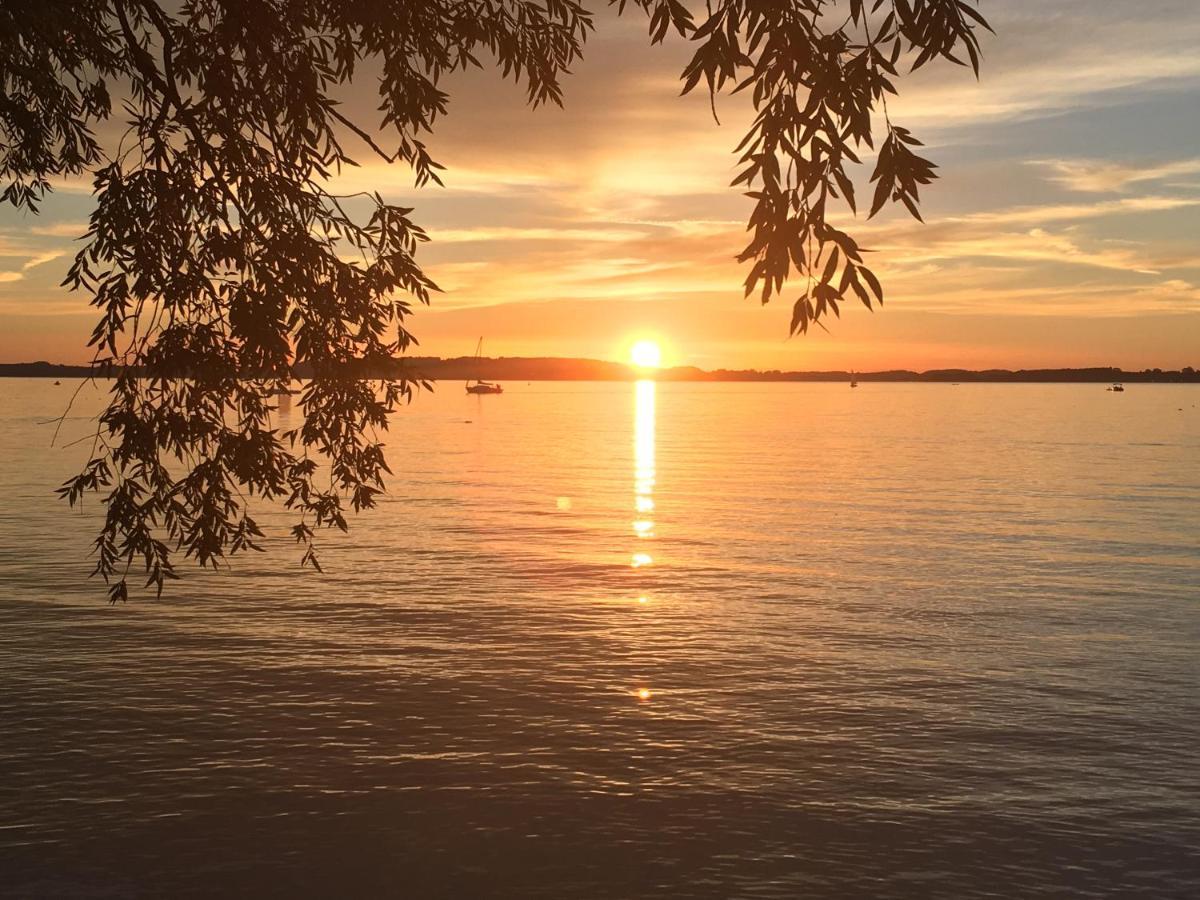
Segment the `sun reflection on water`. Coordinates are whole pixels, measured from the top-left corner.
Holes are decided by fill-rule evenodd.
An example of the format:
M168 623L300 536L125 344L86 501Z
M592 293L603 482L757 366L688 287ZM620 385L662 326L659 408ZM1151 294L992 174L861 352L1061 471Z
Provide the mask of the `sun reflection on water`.
M632 531L640 539L654 538L655 521L648 515L654 510L653 495L656 477L655 454L656 383L652 380L641 380L635 383L634 473L635 509L639 515L632 523ZM648 552L639 551L632 554L631 567L638 568L651 565L654 559Z
M654 460L655 391L658 386L652 380L644 379L634 385L634 508L636 512L632 526L639 542L654 539L654 492L655 480L658 475ZM636 550L629 563L635 570L654 563L654 558L644 550ZM635 691L638 703L648 703L655 694L643 685ZM645 604L650 600L646 594L641 594L637 596L638 605Z
M634 463L635 508L640 513L651 513L654 508L653 496L656 474L655 454L656 384L653 380L639 380L635 386L635 446ZM642 516L633 522L633 531L641 537L653 536L654 522L649 516Z
M656 398L656 383L651 380L640 380L635 386L634 471L634 506L637 514L632 523L633 532L640 541L654 538L655 522L651 515L655 508L653 496L656 480L655 446ZM640 550L632 554L631 567L637 569L654 564L650 553ZM643 685L636 690L635 695L640 703L647 703L654 696L650 688ZM647 604L649 598L643 593L637 597L637 604Z

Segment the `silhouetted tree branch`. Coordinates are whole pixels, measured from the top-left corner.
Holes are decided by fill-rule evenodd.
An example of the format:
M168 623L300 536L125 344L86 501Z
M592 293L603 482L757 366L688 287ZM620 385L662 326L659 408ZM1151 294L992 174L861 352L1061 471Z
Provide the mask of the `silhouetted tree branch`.
M356 379L354 372L376 372L415 340L405 325L414 301L427 304L436 287L414 258L426 236L404 209L368 193L348 204L327 189L328 179L354 161L342 144L347 134L383 159L408 164L418 185L441 180L423 138L446 110L443 76L491 56L502 75L524 85L530 104L562 103L561 78L580 54L593 17L577 0L193 0L167 7L156 0L41 0L0 6L0 199L34 212L56 177L91 174L97 204L65 284L88 295L100 315L90 343L116 377L91 460L60 491L73 505L87 492L103 493L106 516L96 543L97 573L107 580L112 601L127 599L127 573L135 563L160 594L177 550L206 567L256 545L262 531L247 512L246 497L276 498L298 514L292 533L304 547L302 562L320 568L312 546L316 528L346 528L346 510L373 506L387 468L378 434L415 386L404 378ZM857 209L849 167L878 142L871 216L891 200L918 216L919 188L934 179L933 165L916 154L917 139L888 118L885 101L902 67L916 68L937 57L978 68L980 14L965 0L714 0L610 0L618 9L644 12L655 44L673 32L696 45L682 90L747 92L757 116L738 148L742 168L735 181L754 201L748 228L746 292L769 302L797 274L805 289L793 303L791 330L804 332L850 296L882 303L882 289L854 239L828 222L834 203ZM370 62L383 113L380 129L369 129L340 112L332 94ZM282 434L272 425L272 398L302 370L315 372L301 393L302 426ZM114 94L127 129L115 147L104 145L92 130L114 118Z

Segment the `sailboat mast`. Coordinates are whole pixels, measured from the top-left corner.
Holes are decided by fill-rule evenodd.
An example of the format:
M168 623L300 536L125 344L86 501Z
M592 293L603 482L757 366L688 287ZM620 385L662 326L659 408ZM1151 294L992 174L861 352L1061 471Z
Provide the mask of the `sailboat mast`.
M475 354L474 379L475 383L479 383L480 379L479 377L481 365L482 337L481 335L478 340ZM470 383L470 378L468 381L468 387Z

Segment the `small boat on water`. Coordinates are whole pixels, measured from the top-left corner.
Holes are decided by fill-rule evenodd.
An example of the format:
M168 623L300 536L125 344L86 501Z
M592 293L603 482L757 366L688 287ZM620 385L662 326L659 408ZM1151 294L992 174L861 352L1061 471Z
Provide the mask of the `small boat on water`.
M482 395L487 394L503 394L503 387L499 384L482 380L477 377L466 382L466 392L470 394ZM481 366L482 338L481 336L477 344L475 358L476 372L478 372Z
M1124 388L1122 384L1118 383L1114 383L1111 387L1107 388L1107 391L1112 392L1124 392Z
M858 381L856 376L852 371L850 374L851 381L850 379L850 388L858 388Z
M56 386L57 386L61 385L61 381L59 380L55 380L53 384Z

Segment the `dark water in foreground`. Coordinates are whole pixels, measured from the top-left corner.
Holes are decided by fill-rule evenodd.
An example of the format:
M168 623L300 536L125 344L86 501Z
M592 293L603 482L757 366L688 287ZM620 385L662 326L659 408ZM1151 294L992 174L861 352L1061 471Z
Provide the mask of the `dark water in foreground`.
M48 496L82 450L49 451L50 430L36 423L60 411L70 385L0 380L0 896L797 897L1200 897L1200 391L1183 386L1135 386L1118 396L1092 385L783 385L512 385L503 397L466 398L451 384L396 417L392 495L345 537L325 541L326 576L300 575L287 542L218 576L191 573L166 599L110 608L84 579L90 520L64 514Z

